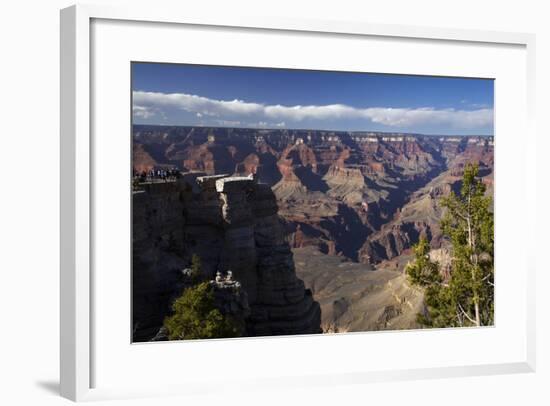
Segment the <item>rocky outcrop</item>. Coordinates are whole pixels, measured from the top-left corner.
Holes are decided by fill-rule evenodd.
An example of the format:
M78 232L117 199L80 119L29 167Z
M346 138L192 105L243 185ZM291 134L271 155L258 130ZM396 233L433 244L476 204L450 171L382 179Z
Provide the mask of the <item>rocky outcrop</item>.
M429 238L430 234L429 226L422 223L400 223L384 229L373 237L369 238L367 242L360 251L359 255L363 262L373 264L378 263L386 259L392 259L402 254L405 250L410 248L413 244L418 243L419 235L423 234Z
M418 242L421 236L426 237L433 247L438 248L441 244L441 237L440 223L443 213L440 201L441 197L450 193L455 179L445 172L411 195L409 201L396 211L392 219L386 223L378 230L369 236L359 251L359 260L364 263L375 264L398 257L409 251L412 246Z
M182 283L177 281L182 269L189 265L192 255L197 254L201 260L203 279L213 280L218 272L232 272L232 278L240 283L245 294L250 313L245 316L247 336L320 333L320 308L301 280L296 277L292 253L286 240L284 226L279 216L275 196L268 185L256 183L251 177L230 177L225 175L199 177L185 176L177 182L143 185L143 190L134 194L134 285L140 287L134 294L134 340L152 339L160 327L163 317L168 314L171 300L181 292Z
M360 169L341 167L337 165L333 165L329 169L327 173L323 178L330 188L328 194L351 205L361 204L363 200L363 196L365 185L364 177L360 170Z
M224 275L218 272L215 279L210 281L210 285L213 290L215 307L224 315L228 315L241 326L245 326L247 320L250 315L250 311L247 292L242 287L240 282L234 279L231 271L229 271Z

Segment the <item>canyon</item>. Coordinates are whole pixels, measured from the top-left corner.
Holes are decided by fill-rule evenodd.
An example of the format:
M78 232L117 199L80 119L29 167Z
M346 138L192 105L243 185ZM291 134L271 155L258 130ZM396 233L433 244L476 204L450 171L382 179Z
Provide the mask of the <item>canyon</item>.
M494 182L494 138L485 136L431 136L418 134L306 130L149 126L136 125L133 129L133 170L137 173L160 169L176 169L182 174L178 181L145 185L133 195L134 219L134 337L137 341L149 339L155 335L174 295L182 289L181 269L188 267L192 252L200 256L207 274L213 278L218 269L230 269L246 290L251 311L248 324L248 335L265 335L417 328L415 315L423 310L422 293L409 285L402 271L411 257L411 248L422 235L427 237L435 255L445 258L449 246L438 225L442 216L441 197L459 189L464 165L477 162L488 193L492 194Z

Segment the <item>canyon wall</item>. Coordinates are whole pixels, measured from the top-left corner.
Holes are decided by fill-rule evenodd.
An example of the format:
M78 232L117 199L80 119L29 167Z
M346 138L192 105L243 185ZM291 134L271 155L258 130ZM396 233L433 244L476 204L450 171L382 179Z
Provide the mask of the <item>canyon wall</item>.
M407 251L418 239L419 235L435 236L432 246L437 249L439 242L438 227L440 211L430 190L447 188L459 181L464 165L469 162L479 162L480 171L491 192L494 138L490 137L442 137L413 134L303 130L187 127L134 126L134 169L138 171L164 165L176 166L184 172L202 171L209 175L227 173L243 176L254 174L263 183L271 187L276 197L280 215L285 221L285 227L292 248L314 246L322 252L344 256L352 260L373 264L396 257Z
M320 333L320 308L301 280L296 277L292 253L286 240L284 227L279 216L275 196L268 185L260 184L248 177L230 177L222 175L200 177L191 173L175 182L144 184L133 195L133 321L135 341L146 341L155 335L169 311L173 299L180 295L184 285L182 270L189 266L193 254L200 256L204 280L214 279L218 271L225 273L230 270L234 279L240 282L247 295L250 313L247 319L246 335L268 335Z
M177 183L167 183L163 184L148 184L142 191L133 192L132 207L133 216L132 229L132 315L133 337L134 341L146 341L156 334L172 302L182 289L181 269L185 268L188 264L183 252L184 240L183 197L183 189Z

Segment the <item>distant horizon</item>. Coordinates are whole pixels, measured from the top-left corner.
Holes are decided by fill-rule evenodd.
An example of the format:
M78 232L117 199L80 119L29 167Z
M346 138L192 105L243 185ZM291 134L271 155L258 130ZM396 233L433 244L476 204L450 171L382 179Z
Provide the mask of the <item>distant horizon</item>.
M210 128L233 129L253 130L262 131L316 131L340 133L367 133L403 135L410 136L445 137L494 137L494 134L449 134L423 133L400 131L392 131L362 130L343 130L331 129L309 128L270 128L242 127L214 125L198 125L176 124L152 124L132 123L132 126L161 127L189 127Z
M359 131L388 132L451 135L494 135L494 81L489 79L310 70L137 62L132 62L132 119L136 124L265 129L314 129L330 131Z

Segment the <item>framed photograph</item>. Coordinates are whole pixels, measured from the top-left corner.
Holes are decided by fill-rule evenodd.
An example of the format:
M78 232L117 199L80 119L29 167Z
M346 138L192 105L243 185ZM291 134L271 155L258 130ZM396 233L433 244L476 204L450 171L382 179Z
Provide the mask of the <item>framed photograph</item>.
M534 36L527 34L268 18L228 20L221 16L193 17L180 10L160 14L152 8L115 9L91 6L74 6L61 11L61 395L76 400L265 387L346 383L534 371L535 365L534 259L531 246L535 224L535 133L533 129Z

